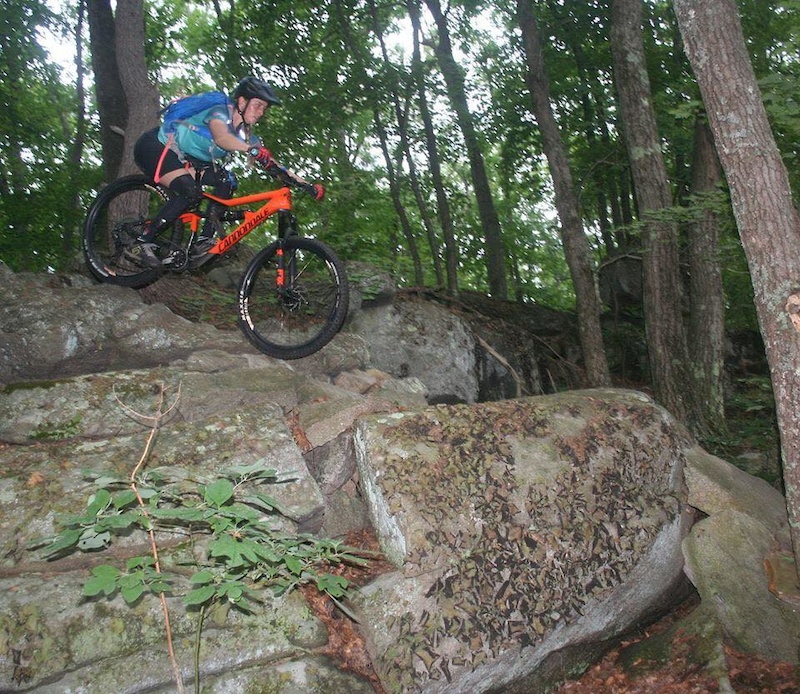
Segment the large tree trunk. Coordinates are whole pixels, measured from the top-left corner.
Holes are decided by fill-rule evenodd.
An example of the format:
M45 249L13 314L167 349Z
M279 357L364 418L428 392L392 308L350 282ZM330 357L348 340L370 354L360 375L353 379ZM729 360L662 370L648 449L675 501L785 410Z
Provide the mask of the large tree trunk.
M128 113L123 154L120 170L122 175L139 171L133 160L133 147L140 134L159 123L159 94L155 86L149 79L144 51L145 41L145 26L143 0L117 0L115 19L116 52L120 78L125 93L128 106Z
M556 206L560 221L560 234L576 295L579 332L588 382L592 386L610 385L611 381L603 343L600 321L600 302L596 289L591 265L589 244L583 229L569 164L558 125L551 107L549 84L543 58L538 24L534 15L531 0L517 0L518 19L522 33L528 69L526 78L531 97L533 112L538 124L545 153L553 180Z
M461 132L465 142L478 209L484 235L489 289L492 296L498 299L507 299L506 260L501 228L494 203L482 153L472 117L468 106L463 75L453 55L447 20L442 11L439 0L425 0L437 26L438 36L434 48L446 86L449 100L457 118Z
M101 148L106 182L119 177L124 147L124 135L127 123L127 103L117 64L115 29L114 18L110 0L87 0L88 20L90 35L91 60L93 69L100 128Z
M691 188L694 204L702 206L701 218L688 226L688 258L690 278L690 297L689 342L698 406L703 409L705 427L709 434L721 434L726 430L724 400L724 295L719 253L720 224L711 203L721 195L722 176L712 135L705 117L698 117L695 124L694 149Z
M657 213L671 206L672 199L653 108L642 37L642 0L613 0L611 8L611 46L615 84L618 94L622 124L634 185L635 197L643 223L643 273L644 307L651 382L655 398L679 419L690 426L695 422L688 370L688 356L682 310L677 223L659 217Z
M674 6L687 54L698 82L715 140L718 154L730 188L735 217L752 276L757 313L770 368L780 433L786 495L796 567L800 565L800 429L796 426L800 403L800 297L797 288L800 283L800 219L794 206L787 173L773 137L744 40L736 4L731 0L673 0Z

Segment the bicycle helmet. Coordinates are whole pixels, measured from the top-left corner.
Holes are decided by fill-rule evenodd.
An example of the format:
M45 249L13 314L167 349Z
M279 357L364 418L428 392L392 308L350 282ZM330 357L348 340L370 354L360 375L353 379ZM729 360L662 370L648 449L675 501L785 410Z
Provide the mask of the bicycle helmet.
M248 100L255 98L261 99L271 105L280 105L281 101L276 95L268 83L254 76L249 76L244 78L239 82L232 95L232 98L235 102L239 97L243 97Z

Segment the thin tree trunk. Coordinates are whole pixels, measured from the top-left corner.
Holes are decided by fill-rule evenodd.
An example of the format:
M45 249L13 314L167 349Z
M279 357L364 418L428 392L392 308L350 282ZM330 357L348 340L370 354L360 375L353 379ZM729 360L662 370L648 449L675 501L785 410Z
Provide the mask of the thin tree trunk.
M643 272L644 308L651 381L655 398L680 420L691 426L694 422L688 374L688 354L682 314L681 284L680 280L677 223L656 214L672 205L671 193L657 130L645 57L642 34L642 0L611 0L611 50L623 131L633 178L635 197L643 223Z
M412 25L413 34L412 70L417 92L417 100L424 129L431 176L437 201L437 211L445 246L445 266L448 292L454 295L458 294L458 269L459 257L449 203L444 184L434 127L427 100L423 67L420 55L420 11L418 0L407 0L407 6Z
M587 380L590 386L610 386L611 380L604 348L600 320L601 308L591 265L589 244L583 229L569 164L558 125L551 107L549 83L543 58L538 26L530 0L517 0L518 19L522 33L528 69L526 79L531 96L533 112L539 127L554 186L555 202L560 222L561 239L576 295L579 331Z
M76 72L76 120L73 140L69 152L69 160L73 171L80 171L87 130L86 122L83 53L83 31L86 8L86 0L79 0L75 34L76 38L75 42L76 54L75 62ZM72 188L70 193L72 200L70 214L70 218L64 226L62 241L62 247L66 258L73 254L74 237L83 214L83 207L81 197L82 182L80 177L74 177L70 183Z
M492 196L483 156L467 101L463 74L454 57L446 18L442 11L439 0L425 0L437 26L438 36L434 49L447 90L449 100L457 118L467 152L474 191L476 196L478 211L484 234L488 284L490 293L496 299L507 299L506 259L501 228Z
M726 432L724 398L724 301L722 276L719 253L720 230L717 215L708 204L721 194L722 175L711 132L705 117L698 117L695 124L694 155L692 170L691 193L703 208L701 219L691 224L688 231L688 258L690 277L690 297L689 342L698 402L703 409L705 425L709 433L722 433Z
M732 0L672 0L687 54L698 82L723 169L730 188L734 213L753 281L756 308L771 374L780 434L786 497L796 568L800 567L800 429L796 426L800 408L800 292L800 218L794 205L786 169L774 140L747 50L736 5Z
M392 80L391 95L403 155L408 167L408 179L415 198L426 234L431 255L437 286L444 286L444 278L440 254L439 242L427 204L422 193L408 134L408 115L401 102L397 80ZM384 64L388 74L392 74L391 65L383 34L378 21L377 12L374 0L369 1L373 22L373 31L378 39Z
M400 195L398 182L388 145L388 140L385 127L381 121L379 114L375 110L374 117L375 129L378 134L382 153L383 153L390 187L390 192L393 202L409 251L413 264L415 285L420 287L424 286L424 279L421 261L415 237Z

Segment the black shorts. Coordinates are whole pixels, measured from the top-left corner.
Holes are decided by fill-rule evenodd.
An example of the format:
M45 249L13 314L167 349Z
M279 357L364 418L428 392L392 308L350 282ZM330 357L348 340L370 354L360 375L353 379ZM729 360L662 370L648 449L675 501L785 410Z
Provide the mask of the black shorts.
M159 175L162 176L173 171L187 169L187 163L202 173L201 180L203 185L213 186L217 194L222 197L229 197L236 186L236 181L232 174L222 167L189 158L185 161L181 160L174 150L168 147L164 153L165 146L158 138L159 128L154 128L141 135L134 146L134 160L138 167L149 177L154 178L161 160Z
M134 146L134 160L138 167L147 175L153 179L162 157L160 172L161 176L175 170L185 169L186 165L173 150L169 149L164 154L165 146L158 138L159 128L153 128L140 136Z

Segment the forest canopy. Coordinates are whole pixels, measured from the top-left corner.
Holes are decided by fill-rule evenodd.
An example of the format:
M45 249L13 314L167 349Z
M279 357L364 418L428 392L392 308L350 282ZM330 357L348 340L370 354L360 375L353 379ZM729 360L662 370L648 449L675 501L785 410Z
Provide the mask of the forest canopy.
M575 295L559 232L552 179L526 81L526 66L517 8L513 2L393 2L365 0L325 3L270 2L204 3L158 0L145 4L146 67L163 105L178 95L213 88L229 91L244 74L258 74L273 82L284 103L259 125L259 133L280 161L328 187L327 203L302 210L307 232L329 241L344 258L373 262L391 271L401 285L448 286L498 293L487 271L488 235L474 176L475 160L481 161L498 232L496 241L508 298L564 309L574 308ZM93 14L108 3L97 0L2 0L2 180L0 257L15 270L63 270L79 264L79 227L87 204L106 179L93 57L88 34ZM622 138L610 47L609 2L570 3L534 2L553 109L567 156L594 273L614 258L638 252L641 225L630 180L630 166ZM717 191L693 196L690 184L694 121L702 106L681 45L670 2L644 2L643 32L654 107L671 189L672 205L661 212L683 226L710 207L717 210L722 227L720 241L729 325L755 326L749 279L723 184ZM794 187L798 186L798 131L797 78L798 2L739 2L748 45L777 139ZM457 74L451 80L439 50L442 28L444 21ZM261 184L257 175L235 162L242 191ZM463 86L461 105L452 88L460 81ZM448 259L457 277L448 277Z

